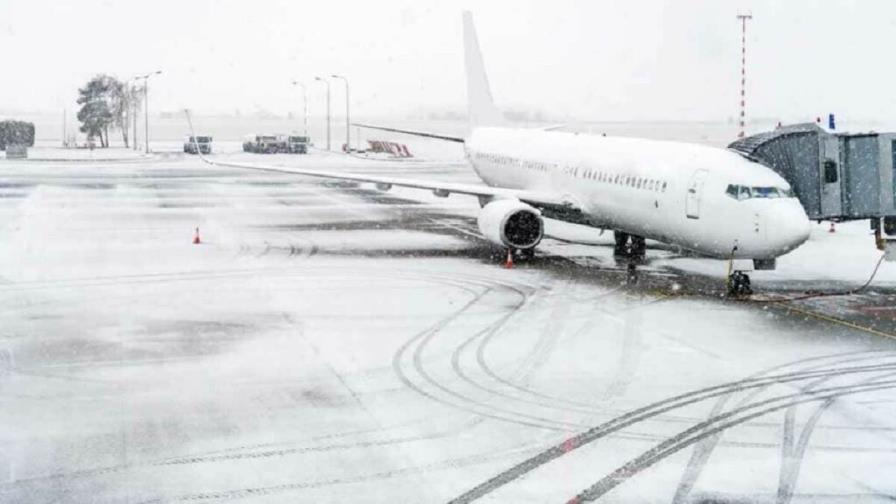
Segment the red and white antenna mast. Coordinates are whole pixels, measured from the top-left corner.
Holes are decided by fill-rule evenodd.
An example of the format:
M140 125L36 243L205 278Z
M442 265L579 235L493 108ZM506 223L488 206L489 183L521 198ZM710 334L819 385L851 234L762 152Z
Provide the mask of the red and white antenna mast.
M747 21L752 19L752 15L748 13L746 14L738 14L737 17L741 22L742 28L742 56L741 75L740 98L740 117L739 122L740 130L738 135L739 139L745 137L745 105L746 61L746 29Z

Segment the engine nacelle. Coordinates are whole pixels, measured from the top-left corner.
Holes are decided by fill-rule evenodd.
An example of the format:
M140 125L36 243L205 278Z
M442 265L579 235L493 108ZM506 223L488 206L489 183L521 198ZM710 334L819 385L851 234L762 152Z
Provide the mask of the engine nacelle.
M511 247L517 249L531 249L538 245L542 238L544 229L543 220L539 211L531 206L514 199L499 199L487 203L482 209L478 217L478 227L483 236L491 242L504 247Z

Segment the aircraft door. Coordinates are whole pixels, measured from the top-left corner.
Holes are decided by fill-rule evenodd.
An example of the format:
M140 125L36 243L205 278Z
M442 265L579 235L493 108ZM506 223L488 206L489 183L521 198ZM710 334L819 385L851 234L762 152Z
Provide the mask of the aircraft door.
M707 177L708 171L704 169L700 169L694 173L688 186L686 198L686 214L688 219L700 219L700 207L704 183Z

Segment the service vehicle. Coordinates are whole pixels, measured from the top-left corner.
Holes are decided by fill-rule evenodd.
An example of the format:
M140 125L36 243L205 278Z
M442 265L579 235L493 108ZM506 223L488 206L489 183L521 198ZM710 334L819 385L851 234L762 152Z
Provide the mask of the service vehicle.
M199 151L203 154L210 154L212 151L212 136L187 136L183 146L184 153L193 154L197 154L197 144Z

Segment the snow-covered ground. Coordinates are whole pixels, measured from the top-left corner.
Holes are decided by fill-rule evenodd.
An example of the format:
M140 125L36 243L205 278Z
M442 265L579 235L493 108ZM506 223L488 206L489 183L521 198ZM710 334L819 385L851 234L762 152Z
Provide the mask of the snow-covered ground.
M554 223L537 259L507 271L475 231L476 200L403 190L381 193L367 188L287 176L211 168L187 156L158 156L124 162L0 162L0 502L160 502L238 500L269 502L489 502L567 501L577 494L607 502L887 502L896 490L891 468L896 464L893 322L885 304L864 319L854 314L895 294L896 264L883 264L870 291L856 296L790 305L730 302L717 296L727 265L653 245L638 284L626 284L624 270L612 257L610 233ZM877 257L864 223L841 225L833 235L820 225L808 244L780 260L778 271L753 273L757 289L799 293L811 286L843 289L865 282ZM473 174L460 162L381 162L318 153L263 158L269 162L472 181ZM837 310L861 300L848 321ZM245 160L252 155L220 153L215 156ZM203 244L190 243L197 226Z

